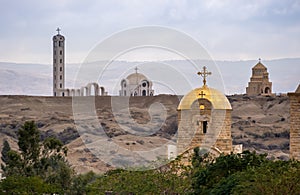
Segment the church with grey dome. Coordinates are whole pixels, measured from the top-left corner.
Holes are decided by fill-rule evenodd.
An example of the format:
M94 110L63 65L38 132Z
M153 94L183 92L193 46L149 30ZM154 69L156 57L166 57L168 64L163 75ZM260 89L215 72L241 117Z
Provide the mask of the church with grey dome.
M119 92L119 95L122 96L152 96L154 95L154 91L152 88L152 82L144 75L140 73L138 73L138 69L136 67L135 69L135 73L133 73L127 76L127 78L121 80L121 88Z

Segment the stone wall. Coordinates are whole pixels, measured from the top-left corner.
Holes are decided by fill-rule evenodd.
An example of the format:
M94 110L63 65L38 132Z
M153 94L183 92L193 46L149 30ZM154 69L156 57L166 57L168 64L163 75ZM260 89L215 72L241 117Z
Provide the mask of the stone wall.
M231 125L231 110L205 110L204 111L198 110L178 110L178 128L177 147L178 155L188 150L198 147L204 148L209 150L213 148L219 152L227 154L231 152L232 150ZM207 132L203 134L202 127L203 129L202 122L207 120L208 124Z
M290 158L293 159L300 160L300 93L289 93L288 95L290 99Z

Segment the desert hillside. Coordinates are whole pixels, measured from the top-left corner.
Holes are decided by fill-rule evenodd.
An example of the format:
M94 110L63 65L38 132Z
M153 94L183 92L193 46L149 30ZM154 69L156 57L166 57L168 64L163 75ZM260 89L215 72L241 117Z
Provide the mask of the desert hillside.
M8 140L12 148L17 149L16 139L17 137L16 133L18 129L25 121L34 120L42 132L42 138L50 136L55 136L68 146L69 150L68 157L69 161L79 173L90 171L101 172L111 169L111 165L101 161L88 149L85 146L84 142L81 138L82 132L78 133L77 128L84 129L86 126L81 126L74 122L71 97L48 97L26 96L0 96L0 143L3 143L4 138ZM127 120L126 115L122 109L111 108L112 102L110 96L102 97L83 97L83 99L95 102L95 109L97 117L108 139L129 150L135 150L151 148L155 147L163 143L169 142L176 133L177 127L177 107L181 97L166 95L161 95L152 97L131 97L129 103L130 107L129 112L132 120ZM284 159L288 159L289 141L289 102L287 96L277 97L251 97L238 95L228 97L231 103L233 109L232 116L232 136L234 144L243 144L243 148L257 151L263 153L268 153L270 157ZM114 103L125 101L120 97L115 97ZM140 136L136 136L130 131L139 132ZM144 133L153 129L157 129L150 134ZM162 122L161 118L166 118ZM122 128L119 123L122 123Z

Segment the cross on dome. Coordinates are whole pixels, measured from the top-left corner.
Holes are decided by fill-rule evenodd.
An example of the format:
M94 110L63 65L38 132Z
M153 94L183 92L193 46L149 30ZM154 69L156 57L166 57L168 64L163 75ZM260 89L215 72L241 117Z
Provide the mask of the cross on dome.
M207 76L212 75L212 72L208 72L206 66L204 66L202 71L198 72L197 74L203 77L203 85L206 86L206 80Z
M59 27L55 30L58 32L58 36L60 33L61 29Z
M202 97L200 98L204 98L205 94L206 95L202 90L200 94L198 94Z

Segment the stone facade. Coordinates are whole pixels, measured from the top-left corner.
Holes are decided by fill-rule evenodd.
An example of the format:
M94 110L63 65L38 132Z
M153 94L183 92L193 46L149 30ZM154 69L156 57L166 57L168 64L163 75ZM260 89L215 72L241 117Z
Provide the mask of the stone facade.
M300 160L300 84L295 92L296 93L288 93L288 94L290 101L290 158L293 159Z
M183 97L178 107L178 126L177 149L179 155L184 153L197 147L207 150L218 155L221 153L229 154L232 150L231 125L231 114L232 108L226 96L217 90L208 87L204 85L203 87L195 89Z
M269 74L266 67L259 61L252 69L252 76L250 79L250 83L249 81L248 86L246 89L246 94L250 96L263 95L271 95L272 93L272 82L269 81Z
M137 67L136 69L136 73L130 74L126 79L122 79L121 83L121 90L119 91L119 95L122 96L152 96L154 95L154 91L152 88L152 83L147 77L142 74L137 72Z

